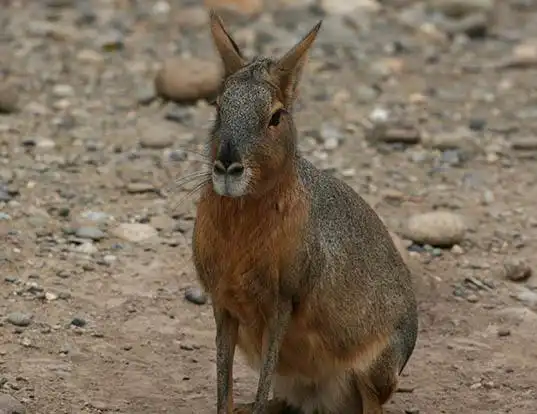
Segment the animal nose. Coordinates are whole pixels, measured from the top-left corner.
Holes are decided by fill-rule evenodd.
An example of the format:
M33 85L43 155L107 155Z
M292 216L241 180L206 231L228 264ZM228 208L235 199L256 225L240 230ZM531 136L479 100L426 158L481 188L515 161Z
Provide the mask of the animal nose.
M215 173L221 175L227 174L234 176L239 176L244 172L244 167L240 162L235 162L226 165L225 163L219 160L216 160L213 167Z
M244 170L244 167L240 159L238 152L235 147L229 139L221 143L218 154L214 163L213 169L216 174L224 174L233 175L237 176L242 174Z

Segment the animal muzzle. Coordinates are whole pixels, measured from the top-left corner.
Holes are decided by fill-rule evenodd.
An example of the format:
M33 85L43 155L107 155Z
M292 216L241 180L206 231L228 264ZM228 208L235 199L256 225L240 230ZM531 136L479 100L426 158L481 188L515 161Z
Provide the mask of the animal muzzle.
M225 196L237 197L245 194L247 186L247 172L238 152L235 146L229 139L220 144L213 166L212 176L213 178L213 187L216 193Z
M215 175L224 176L228 175L232 177L238 177L242 175L244 171L244 167L242 163L240 155L234 143L229 139L225 139L220 145L213 166L213 172Z

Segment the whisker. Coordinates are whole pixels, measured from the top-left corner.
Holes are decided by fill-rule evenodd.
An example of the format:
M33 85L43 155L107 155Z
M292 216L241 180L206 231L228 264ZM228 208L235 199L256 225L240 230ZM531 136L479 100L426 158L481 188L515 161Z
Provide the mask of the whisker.
M175 192L178 190L180 191L184 186L200 178L209 179L211 175L209 172L196 172L179 178L165 188L168 191L174 190Z
M193 188L175 204L172 208L172 213L175 213L180 206L190 197L207 185L210 181L211 180L207 179L205 180L204 180L199 183Z
M188 181L191 177L205 176L209 177L211 175L210 171L206 170L208 171L196 171L186 175L179 177L175 180L174 184L179 184L183 181L186 180Z

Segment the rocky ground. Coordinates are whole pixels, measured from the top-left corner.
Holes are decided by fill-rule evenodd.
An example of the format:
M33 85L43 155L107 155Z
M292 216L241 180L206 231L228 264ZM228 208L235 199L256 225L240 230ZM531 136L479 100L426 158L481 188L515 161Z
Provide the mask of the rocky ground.
M197 287L190 256L196 181L175 184L176 179L203 168L199 154L214 112L209 102L218 80L218 61L211 46L204 7L197 1L44 0L32 2L3 0L0 16L0 235L0 413L213 413L215 400L214 327L209 303ZM296 116L303 153L319 166L346 180L375 207L394 234L414 272L420 306L420 334L416 351L404 373L400 391L387 406L388 413L528 414L534 412L537 396L537 277L532 275L537 245L537 136L537 4L531 0L437 0L431 1L381 0L212 0L247 55L283 53L321 17L325 20L306 71ZM237 400L249 401L255 390L255 375L239 360L236 375ZM155 93L166 99L164 105L153 99Z

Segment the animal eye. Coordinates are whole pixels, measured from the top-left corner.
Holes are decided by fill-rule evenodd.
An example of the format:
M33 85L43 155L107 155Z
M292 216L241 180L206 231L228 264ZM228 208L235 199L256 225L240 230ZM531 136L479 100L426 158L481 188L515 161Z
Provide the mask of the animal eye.
M272 115L269 124L269 126L278 126L280 122L281 116L282 115L284 111L283 109L279 109Z

